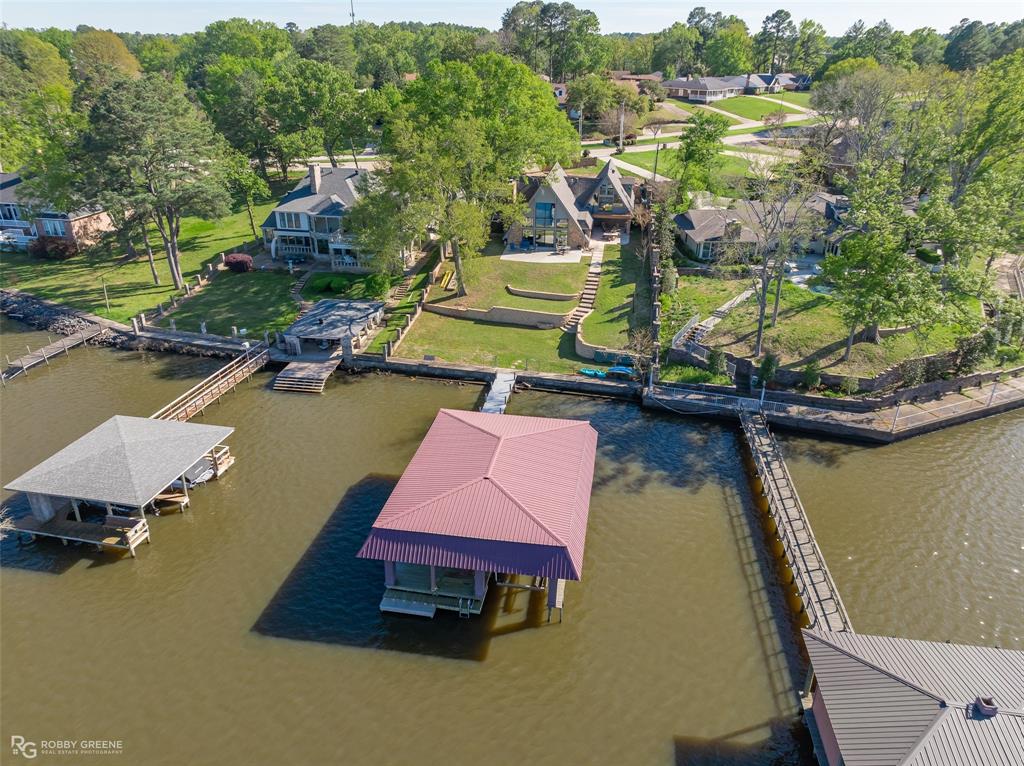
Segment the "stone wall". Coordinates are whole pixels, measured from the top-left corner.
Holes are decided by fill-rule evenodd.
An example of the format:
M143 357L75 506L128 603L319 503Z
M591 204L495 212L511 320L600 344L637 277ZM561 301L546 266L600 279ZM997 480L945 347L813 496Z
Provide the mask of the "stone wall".
M542 329L553 329L561 326L568 316L570 312L560 314L508 307L496 306L486 310L477 308L446 306L434 304L425 304L423 310L453 318Z
M580 292L568 294L528 290L514 287L511 285L506 285L506 290L512 295L543 300L558 301L566 301L577 300L580 296Z

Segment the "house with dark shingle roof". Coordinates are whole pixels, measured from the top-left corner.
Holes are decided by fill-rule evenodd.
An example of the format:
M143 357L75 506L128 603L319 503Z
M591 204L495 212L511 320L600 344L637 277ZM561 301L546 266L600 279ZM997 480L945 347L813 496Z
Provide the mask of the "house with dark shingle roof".
M746 87L746 75L714 77L679 78L662 83L667 90L669 96L706 104L742 94Z
M373 254L363 253L358 250L352 232L347 229L345 221L347 214L360 198L362 185L368 175L367 171L310 164L306 175L289 193L284 196L262 224L263 238L274 260L304 261L309 260L330 266L335 271L363 272L371 271ZM411 264L414 249L411 244L401 252L406 266Z
M857 634L806 630L802 631L812 668L811 708L805 715L822 766L1018 766L1024 763L1024 651Z
M628 228L632 219L636 193L633 181L622 176L613 160L609 160L596 176L572 175L556 164L550 171L527 175L516 184L516 195L524 200L527 206L525 222L512 224L506 234L506 240L514 245L524 241L534 246L583 248L588 245L596 227L600 226L604 231Z
M52 206L34 198L25 188L23 176L19 173L0 173L0 228L8 238L20 247L39 237L49 237L63 239L82 247L92 244L104 233L113 230L113 224L108 214L97 206L87 206L71 211L58 211Z

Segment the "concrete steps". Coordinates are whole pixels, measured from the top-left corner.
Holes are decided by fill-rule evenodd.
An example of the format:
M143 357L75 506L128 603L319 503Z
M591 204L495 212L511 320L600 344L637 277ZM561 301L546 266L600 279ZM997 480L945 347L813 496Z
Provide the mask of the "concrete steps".
M562 330L568 332L575 332L578 324L587 313L593 309L600 282L601 270L601 260L596 255L590 266L584 286L580 296L580 301L562 325Z

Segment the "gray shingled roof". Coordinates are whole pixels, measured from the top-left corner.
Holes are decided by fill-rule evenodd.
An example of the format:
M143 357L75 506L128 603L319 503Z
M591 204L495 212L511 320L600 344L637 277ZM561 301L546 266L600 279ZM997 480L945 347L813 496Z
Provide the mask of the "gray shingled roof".
M847 766L1003 766L1024 764L1024 652L1020 651L846 633L804 631L805 641L833 731ZM973 713L972 705L978 696L994 696L1000 712L989 719Z
M722 240L725 236L726 226L730 223L737 222L742 225L737 239L728 241L753 243L758 241L757 235L750 227L744 215L735 210L713 209L697 209L675 216L674 220L679 230L688 234L694 241L698 242Z
M228 427L124 416L114 416L27 472L7 484L6 489L134 507L144 506L232 433L234 428Z
M306 313L292 324L285 332L298 338L312 340L339 340L346 335L357 336L375 315L385 307L384 301L356 301L332 299L324 299L319 301Z
M286 195L282 198L262 226L272 228L276 227L274 212L294 212L325 216L340 216L357 202L360 196L358 185L361 178L369 174L365 171L348 168L322 167L320 184L316 194L311 191L309 173Z

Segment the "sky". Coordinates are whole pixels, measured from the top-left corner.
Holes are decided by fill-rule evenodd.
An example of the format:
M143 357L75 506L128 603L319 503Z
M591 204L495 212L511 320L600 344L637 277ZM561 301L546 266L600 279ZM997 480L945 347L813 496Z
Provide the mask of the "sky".
M349 1L311 2L299 0L109 0L0 0L0 21L11 27L73 27L82 24L119 31L164 32L179 33L196 31L216 20L238 16L272 21L282 25L290 21L304 28L324 23L348 23ZM985 0L967 4L950 0L862 0L839 3L826 0L745 0L741 2L704 2L709 11L741 16L752 29L759 28L764 17L780 7L789 10L795 19L812 18L823 24L829 34L838 35L859 18L870 26L883 18L896 28L907 31L927 25L944 33L966 15L987 22L1004 22L1024 17L1024 0ZM515 0L354 0L356 19L382 23L388 21L442 21L497 29L504 10ZM664 0L575 0L575 5L597 12L603 32L655 32L685 19L694 4L682 4Z

